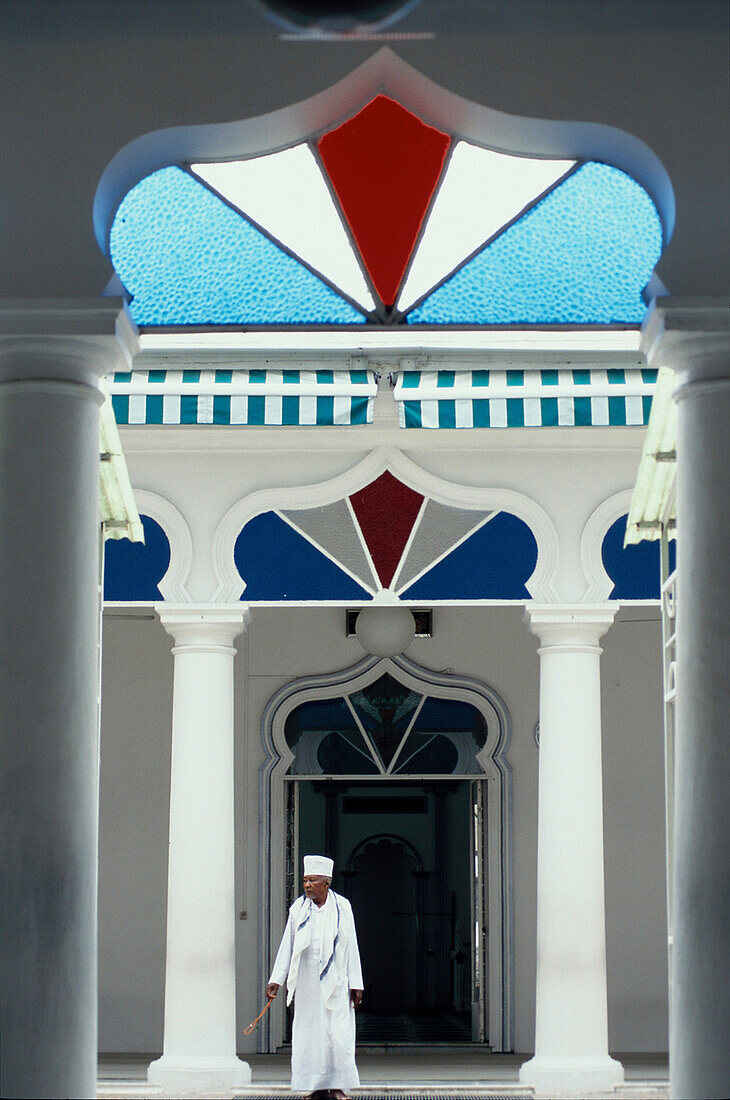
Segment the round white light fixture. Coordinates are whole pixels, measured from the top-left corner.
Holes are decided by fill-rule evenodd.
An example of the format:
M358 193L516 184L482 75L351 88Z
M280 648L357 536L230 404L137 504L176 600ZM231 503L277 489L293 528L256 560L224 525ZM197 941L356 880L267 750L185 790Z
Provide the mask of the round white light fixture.
M379 606L364 608L359 612L356 623L356 636L367 653L380 657L391 657L403 653L413 641L415 633L415 623L412 612L406 607L398 606Z
M344 33L380 30L399 19L418 4L421 0L254 0L263 9L271 20L290 31L305 31L328 33Z

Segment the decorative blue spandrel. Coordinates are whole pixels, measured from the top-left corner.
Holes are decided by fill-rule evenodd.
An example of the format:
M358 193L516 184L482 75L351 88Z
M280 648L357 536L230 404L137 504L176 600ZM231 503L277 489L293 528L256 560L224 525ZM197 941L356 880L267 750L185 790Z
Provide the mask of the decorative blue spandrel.
M237 570L247 585L242 598L249 602L298 600L315 601L330 600L370 601L372 596L322 552L273 512L269 511L252 518L241 531L234 546L234 558Z
M662 251L662 228L656 208L643 188L618 168L590 161L578 169L408 314L408 323L435 324L581 324L640 323L647 311L642 294Z
M125 196L116 214L110 236L110 255L116 271L131 297L130 310L135 321L141 326L280 324L337 324L362 323L365 316L186 172L176 167L167 167L146 177Z
M523 600L530 598L526 583L534 571L537 560L537 541L526 523L510 513L501 512L474 533L404 591L401 596L404 600L479 599Z
M169 541L161 525L146 515L141 516L145 539L144 543L133 543L126 539L106 541L104 547L105 562L104 567L104 599L112 601L137 601L154 602L162 599L158 584L168 570L171 554Z
M614 585L609 598L615 600L659 600L661 596L660 544L658 540L645 540L633 545L623 546L628 516L623 514L608 530L602 542L602 559L604 567ZM669 567L672 572L676 564L676 542L672 539L669 544Z

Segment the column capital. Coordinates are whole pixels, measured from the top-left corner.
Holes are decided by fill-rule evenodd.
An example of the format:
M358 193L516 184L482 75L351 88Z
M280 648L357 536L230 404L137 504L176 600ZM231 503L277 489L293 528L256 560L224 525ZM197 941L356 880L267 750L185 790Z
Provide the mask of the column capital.
M684 385L700 382L727 384L730 379L730 298L675 298L667 297L654 300L643 325L641 346L651 367L670 366L678 372L679 396Z
M0 384L20 385L34 388L66 384L86 386L98 392L100 378L112 370L129 368L138 345L138 332L122 298L75 299L0 300Z
M562 649L589 648L597 647L600 639L609 628L613 621L618 608L617 603L607 603L597 604L581 604L569 605L535 604L528 603L525 607L524 617L531 630L540 640L542 649L557 647Z
M155 609L165 630L174 639L176 651L183 649L215 649L219 647L230 647L236 637L245 631L251 617L249 608L247 604L228 605L194 604L172 605L161 603L155 605Z

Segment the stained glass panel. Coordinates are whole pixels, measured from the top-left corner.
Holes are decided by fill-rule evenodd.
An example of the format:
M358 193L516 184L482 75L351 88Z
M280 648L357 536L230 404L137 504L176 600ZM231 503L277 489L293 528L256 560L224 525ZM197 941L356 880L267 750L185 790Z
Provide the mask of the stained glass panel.
M380 94L357 114L319 140L318 149L375 288L386 306L392 305L440 174L450 140L447 135L423 122L400 104Z
M295 758L289 769L289 774L377 774L379 771L344 699L337 698L305 702L290 713L285 724L285 737L288 745L295 752Z
M132 298L130 312L139 325L294 324L340 324L363 322L363 314L265 236L198 181L177 167L168 167L147 176L128 193L117 211L111 231L110 250L113 265Z
M510 156L460 141L453 150L398 303L399 310L406 311L424 295L558 180L575 164L573 160L555 160Z
M477 752L486 744L487 730L483 715L474 707L460 700L429 697L425 701L394 767L394 773L413 774L421 772L427 773L462 774L475 773L481 770L477 760Z
M410 737L404 749L403 764L398 764L394 770L397 774L452 774L457 771L459 753L457 748L449 737L442 735L425 735L417 734Z
M530 597L526 584L534 571L537 560L537 542L528 525L518 517L501 511L459 545L432 568L423 574L402 593L403 598L412 600L463 599L523 600Z
M171 554L169 541L162 527L156 521L145 515L141 515L145 538L144 543L133 543L126 539L108 539L104 545L104 599L115 601L157 601L162 599L158 584L168 570Z
M661 254L662 230L657 212L647 193L625 173L607 165L591 162L578 169L411 312L407 321L422 324L639 323L647 310L641 295Z
M350 500L361 531L383 588L389 587L425 498L396 479L390 472L386 471L372 483L351 496Z
M657 600L661 598L660 542L645 540L633 545L623 546L628 515L622 515L606 532L602 545L602 559L604 567L614 585L609 597L613 600ZM672 539L669 544L669 571L673 572L676 565L676 542Z
M236 161L192 165L194 172L231 203L369 312L375 305L321 172L309 147L303 144L273 154Z
M246 586L242 598L248 601L278 602L287 600L312 601L320 600L359 601L372 599L372 595L309 541L272 511L257 516L248 522L239 535L234 548L234 558L237 569Z
M354 694L350 698L364 727L371 738L385 767L389 766L406 730L416 708L421 700L421 696L400 684L389 674L385 674L373 684Z

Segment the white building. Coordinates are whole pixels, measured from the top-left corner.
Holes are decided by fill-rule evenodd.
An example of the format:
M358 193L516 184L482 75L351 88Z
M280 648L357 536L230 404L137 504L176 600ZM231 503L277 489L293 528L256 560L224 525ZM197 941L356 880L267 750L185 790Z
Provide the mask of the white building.
M169 1089L227 1091L250 1082L246 1054L277 1050L287 1037L282 1005L248 1038L306 850L335 858L335 886L354 901L367 985L360 1040L465 1041L526 1056L520 1080L538 1094L606 1092L623 1081L621 1056L668 1050L665 767L659 545L622 546L659 367L680 370L678 509L680 529L674 983L673 1094L723 1096L728 1082L726 717L727 337L727 101L718 80L727 59L727 14L711 3L603 5L424 2L402 21L403 42L283 38L258 10L228 3L179 6L48 5L11 3L1 42L11 166L0 189L0 484L4 876L2 1095L93 1095L96 1051L150 1056L149 1080ZM106 376L146 542L109 541L105 553L100 770L97 738L98 384Z

